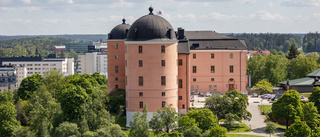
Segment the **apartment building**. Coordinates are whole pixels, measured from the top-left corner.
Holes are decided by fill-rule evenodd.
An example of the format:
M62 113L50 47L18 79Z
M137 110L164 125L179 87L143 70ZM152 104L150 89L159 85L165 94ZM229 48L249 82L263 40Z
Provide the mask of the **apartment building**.
M0 66L0 92L4 91L5 90L10 90L8 89L14 90L18 89L22 80L27 77L27 71L26 67L14 66Z
M108 68L107 63L108 65L107 53L105 52L89 52L85 53L79 53L78 56L78 64L77 73L84 74L91 74L97 72L101 72L99 73L107 76L107 70Z

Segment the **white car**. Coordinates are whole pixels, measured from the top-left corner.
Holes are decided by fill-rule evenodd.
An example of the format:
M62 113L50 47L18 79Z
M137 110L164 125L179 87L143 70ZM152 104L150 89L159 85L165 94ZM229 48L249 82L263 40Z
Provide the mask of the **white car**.
M210 97L211 95L212 94L208 92L204 95L207 97Z

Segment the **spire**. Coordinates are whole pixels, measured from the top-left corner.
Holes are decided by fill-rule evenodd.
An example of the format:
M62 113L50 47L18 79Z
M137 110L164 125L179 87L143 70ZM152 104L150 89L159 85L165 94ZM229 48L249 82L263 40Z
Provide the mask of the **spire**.
M149 10L150 11L149 15L153 15L153 12L152 14L153 10L153 7L151 6L150 5Z
M122 20L123 23L121 24L127 24L125 23L126 19L124 17Z

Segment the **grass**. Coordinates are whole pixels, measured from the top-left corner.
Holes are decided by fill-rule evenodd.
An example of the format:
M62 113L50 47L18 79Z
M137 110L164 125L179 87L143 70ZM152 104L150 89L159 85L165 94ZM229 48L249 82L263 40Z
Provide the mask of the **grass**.
M272 105L259 105L260 109L263 114L268 114L266 113L271 112Z
M251 132L251 131L248 126L243 123L239 123L241 124L234 124L236 125L232 127L227 131L230 132ZM221 125L221 126L226 127L226 125L222 124Z
M240 134L227 134L227 137L263 137L261 136L252 135Z
M305 97L309 97L312 93L313 92L307 92L303 93L300 93L300 95L304 95Z

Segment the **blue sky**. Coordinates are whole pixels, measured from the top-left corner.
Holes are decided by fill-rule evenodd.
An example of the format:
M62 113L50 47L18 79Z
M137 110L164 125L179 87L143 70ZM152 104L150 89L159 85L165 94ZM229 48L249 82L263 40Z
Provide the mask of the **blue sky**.
M163 14L161 16L167 19L176 30L179 26L187 30L210 30L222 33L268 33L304 33L320 31L320 0L0 0L0 35L38 35L61 34L107 34L115 26L121 23L124 16L127 23L132 24L135 20L144 15L148 14L148 9L151 4L155 12L160 10Z

